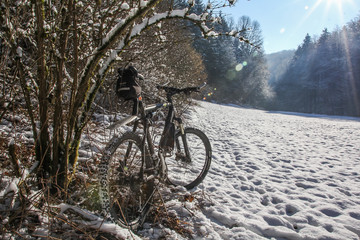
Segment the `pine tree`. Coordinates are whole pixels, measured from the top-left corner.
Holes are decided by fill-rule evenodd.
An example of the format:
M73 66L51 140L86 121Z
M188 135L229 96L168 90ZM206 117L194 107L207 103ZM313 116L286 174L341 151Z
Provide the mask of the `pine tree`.
M275 90L277 95L277 108L283 110L296 111L314 113L360 116L360 71L359 67L360 61L360 33L359 35L360 22L358 19L349 23L341 29L337 29L331 33L325 28L317 41L314 43L309 35L306 36L303 42L296 51L287 71L277 83Z

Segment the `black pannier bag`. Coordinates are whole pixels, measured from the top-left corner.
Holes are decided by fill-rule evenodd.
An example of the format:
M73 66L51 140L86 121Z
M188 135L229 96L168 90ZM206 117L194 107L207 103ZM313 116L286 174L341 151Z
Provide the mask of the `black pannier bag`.
M119 68L118 70L119 76L117 82L116 89L116 93L118 97L124 99L125 101L132 100L136 100L141 93L141 88L137 81L138 76L138 72L137 71L133 66L130 66L126 68Z

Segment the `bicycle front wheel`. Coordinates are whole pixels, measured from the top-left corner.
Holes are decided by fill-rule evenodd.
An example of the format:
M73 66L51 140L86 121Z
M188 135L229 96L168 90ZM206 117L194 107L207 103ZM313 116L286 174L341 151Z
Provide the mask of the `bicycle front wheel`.
M131 132L127 132L122 136L113 138L108 145L102 158L100 169L100 193L103 210L107 216L109 212L113 221L124 227L135 229L144 221L146 216L149 211L154 189L154 181L146 179L145 169L152 168L152 162L145 149L139 136ZM145 155L142 154L145 150Z
M179 131L175 137L175 145L174 154L170 157L166 158L166 162L168 171L168 179L171 184L183 186L188 189L191 189L200 184L205 177L209 169L211 162L211 155L212 155L210 142L205 134L201 131L197 129L193 128L185 128L183 136Z

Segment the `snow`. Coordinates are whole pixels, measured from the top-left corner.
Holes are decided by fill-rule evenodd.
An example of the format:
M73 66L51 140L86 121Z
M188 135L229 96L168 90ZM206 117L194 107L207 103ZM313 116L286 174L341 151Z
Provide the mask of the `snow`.
M23 54L23 49L19 46L18 46L16 51L17 55L21 58Z
M164 12L166 13L158 13L151 17L148 21L148 25L152 25L152 24L156 23L162 19L165 19L167 17L168 13L169 12Z
M207 176L199 186L189 191L184 188L167 186L161 190L168 216L179 219L191 233L191 237L197 239L360 239L360 177L359 173L360 157L360 118L304 114L285 112L272 112L236 106L221 105L198 101L198 106L185 115L185 125L198 128L208 136L212 146L212 162ZM76 220L78 224L110 233L120 238L167 239L187 239L178 233L161 224L145 223L143 228L137 235L123 228L79 207L65 204L60 204L60 215L66 215L69 209L88 220ZM112 135L108 130L98 134L84 135L79 155L88 161L90 157L103 149L103 143L107 142ZM9 179L6 186L0 193L1 197L17 192L19 179ZM114 116L95 114L93 119L107 126L119 119ZM44 224L35 229L36 235L46 236L50 234ZM11 129L11 124L3 120L0 125ZM118 130L122 132L132 128L127 126ZM5 224L8 219L4 218L1 223ZM80 178L88 178L84 174Z
M82 221L84 220L76 221L79 223L88 227L105 232L113 234L117 239L142 239L132 233L127 229L122 228L116 224L107 222L95 215L90 212L80 208L66 204L61 204L58 206L60 209L60 216L70 209L80 215L81 215L89 221Z
M209 14L206 12L201 15L201 20L205 21L207 18Z
M121 6L121 9L127 10L131 8L130 7L128 3L124 2Z
M147 6L149 2L147 1L141 0L140 3L140 7L143 8Z
M0 198L2 198L8 194L8 193L12 192L14 196L15 195L16 195L18 191L18 187L17 186L20 180L17 178L16 178L11 181L11 182L7 187L7 188L0 192Z
M185 9L180 9L171 11L169 15L171 17L185 17L185 16L189 10L188 8L183 8Z
M205 132L212 143L213 157L211 167L206 178L194 191L202 191L209 196L212 204L196 211L191 221L200 228L194 227L194 237L205 237L209 239L264 239L268 238L283 239L359 239L360 227L360 177L359 173L360 157L360 118L348 118L263 111L202 102L190 115L191 121L186 124L198 127Z
M188 17L190 20L199 21L200 20L200 16L194 13L192 13L188 15Z

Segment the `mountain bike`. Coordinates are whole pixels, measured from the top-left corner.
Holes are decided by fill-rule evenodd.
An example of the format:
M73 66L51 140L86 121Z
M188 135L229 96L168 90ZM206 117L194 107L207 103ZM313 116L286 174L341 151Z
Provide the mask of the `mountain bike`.
M120 136L114 135L106 147L100 163L100 194L103 212L112 220L124 227L135 229L141 225L150 209L157 186L160 182L192 189L203 181L210 167L212 152L210 143L206 135L196 128L184 127L181 117L177 117L172 97L177 94L184 93L188 95L193 92L199 92L204 85L197 87L177 88L157 85L157 89L166 91L166 102L153 105L145 106L140 95L134 102L133 114L113 124L109 129L114 129L127 124L133 123L132 131L126 132ZM155 142L150 129L153 125L153 118L155 112L166 107L168 111L164 128L159 143Z

